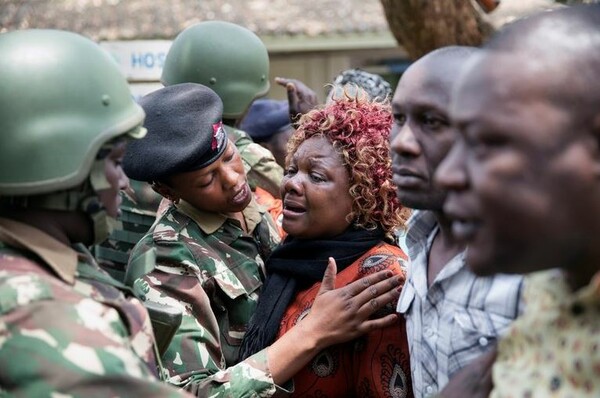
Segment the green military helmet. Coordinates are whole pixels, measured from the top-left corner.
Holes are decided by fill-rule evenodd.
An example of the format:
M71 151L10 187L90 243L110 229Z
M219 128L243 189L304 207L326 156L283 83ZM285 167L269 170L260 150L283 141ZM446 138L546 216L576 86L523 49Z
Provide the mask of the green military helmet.
M112 57L91 40L77 34L65 31L31 29L0 34L0 125L0 196L25 196L45 194L78 186L88 178L97 153L103 144L115 137L127 133L133 136L143 135L145 130L141 126L145 113L133 100L126 81Z
M161 80L163 84L167 86L182 83L198 83L209 87L219 95L224 105L223 119L238 119L244 114L254 99L265 95L269 89L269 59L267 49L261 40L250 30L232 23L221 21L205 21L187 28L176 37L165 60Z

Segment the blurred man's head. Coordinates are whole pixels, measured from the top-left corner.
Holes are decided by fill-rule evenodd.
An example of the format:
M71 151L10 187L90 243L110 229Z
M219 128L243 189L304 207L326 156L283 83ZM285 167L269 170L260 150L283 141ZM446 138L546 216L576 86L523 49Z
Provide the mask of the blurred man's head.
M460 134L460 139L440 168L436 179L450 192L445 209L455 216L453 229L468 243L467 263L476 273L484 275L499 272L523 273L554 267L567 267L574 278L584 282L595 270L600 256L600 122L600 6L574 7L546 13L515 23L496 36L462 75L454 92L450 111L451 117Z

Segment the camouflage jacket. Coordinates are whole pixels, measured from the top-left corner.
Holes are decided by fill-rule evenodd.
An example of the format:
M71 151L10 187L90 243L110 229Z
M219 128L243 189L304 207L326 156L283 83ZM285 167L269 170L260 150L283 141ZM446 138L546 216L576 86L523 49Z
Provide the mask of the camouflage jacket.
M280 185L283 178L283 168L276 162L274 157L270 151L252 140L248 134L241 130L228 126L224 126L229 137L234 143L240 153L245 169L250 187L254 190L257 187L261 187L276 198L280 198Z
M94 255L101 267L118 280L123 281L125 269L131 250L150 228L156 219L156 213L162 198L158 193L154 192L148 183L134 180L130 180L130 187L121 193L122 202L120 208L121 213L119 219L121 226L112 231L108 239L93 248Z
M115 286L120 285L99 268L87 250L76 251L37 229L15 221L0 218L0 396L45 397L128 397L136 396L153 397L180 397L186 394L159 381L156 376L156 365L153 347L154 340L147 312L139 300L125 297Z
M136 264L136 258L153 248L157 251L155 269L135 282L136 288L144 291L147 300L181 309L183 320L162 360L169 374L169 382L193 392L198 396L241 397L270 397L278 390L271 377L266 358L266 351L262 351L238 364L238 352L248 321L256 306L258 295L264 276L264 259L279 241L277 230L269 214L253 201L243 212L251 235L244 233L238 221L219 214L203 212L182 201L178 205L171 204L163 215L132 251L129 264Z

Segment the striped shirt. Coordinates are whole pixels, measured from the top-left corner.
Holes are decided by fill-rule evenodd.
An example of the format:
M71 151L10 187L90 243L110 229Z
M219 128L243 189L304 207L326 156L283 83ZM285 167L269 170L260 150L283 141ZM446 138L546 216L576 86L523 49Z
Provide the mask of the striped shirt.
M428 289L427 282L428 255L434 238L439 228L434 214L429 211L415 211L410 219L406 239L410 261L407 280L398 303L397 311L405 315L409 345L414 397L425 397L436 393L444 387L452 375L495 344L497 337L502 334L522 310L520 298L523 280L522 276L497 275L490 277L476 277L465 265L465 252L459 253L444 266Z

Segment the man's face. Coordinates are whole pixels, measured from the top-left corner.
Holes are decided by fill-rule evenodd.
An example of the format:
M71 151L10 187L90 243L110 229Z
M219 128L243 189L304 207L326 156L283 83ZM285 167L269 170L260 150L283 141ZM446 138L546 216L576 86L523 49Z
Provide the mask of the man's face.
M542 70L531 58L488 53L467 71L459 83L450 108L450 115L459 132L458 141L439 169L435 179L449 192L443 211L453 220L452 227L454 235L468 244L467 264L476 274L487 275L499 272L525 273L574 263L591 243L594 229L589 210L594 208L594 157L597 145L575 122L577 118L557 103L547 99L552 75Z
M451 60L446 63L437 59L426 58L416 62L403 75L395 92L392 102L392 110L394 114L394 123L391 136L391 145L393 165L393 178L400 201L406 207L418 209L441 210L445 193L433 184L433 175L439 164L449 150L455 139L455 131L450 125L448 113L451 86L458 67L457 62Z

